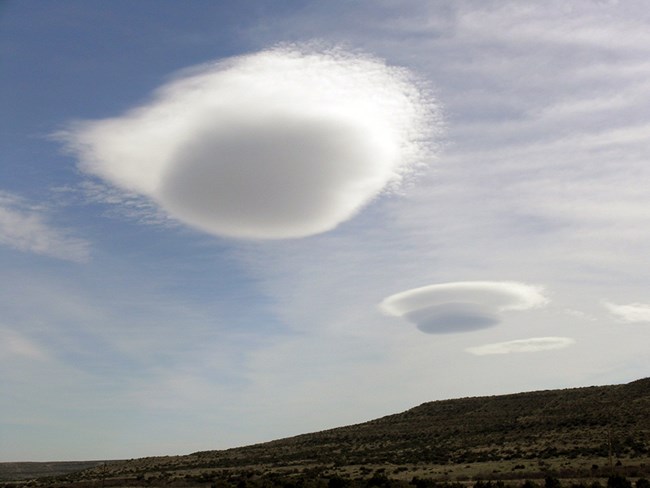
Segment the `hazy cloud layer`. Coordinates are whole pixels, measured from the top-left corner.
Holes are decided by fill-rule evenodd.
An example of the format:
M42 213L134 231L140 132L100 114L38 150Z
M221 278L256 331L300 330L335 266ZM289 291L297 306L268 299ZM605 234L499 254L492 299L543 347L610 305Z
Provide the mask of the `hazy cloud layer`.
M620 320L627 322L646 322L650 323L650 304L640 303L632 303L624 305L619 305L607 302L606 301L605 306L609 312L616 316Z
M320 50L290 46L238 57L186 71L157 91L151 102L116 118L78 123L60 135L79 159L79 168L124 190L149 197L174 218L211 234L243 238L293 238L325 232L352 217L381 192L400 181L426 155L435 120L435 107L411 74L373 58L336 49Z
M540 287L514 282L475 281L477 282L456 282L431 285L404 291L385 298L380 305L380 309L389 315L405 317L409 321L417 325L418 329L427 333L445 333L462 332L486 328L500 323L500 312L511 310L523 310L543 305L547 302Z
M87 241L72 236L65 230L56 228L47 222L45 208L29 204L23 199L13 194L0 191L0 245L5 245L21 251L34 253L71 261L84 262L89 259L89 245Z
M566 337L540 337L538 338L533 338L503 342L467 348L466 351L475 355L492 355L516 353L525 353L566 348L574 344L576 340Z

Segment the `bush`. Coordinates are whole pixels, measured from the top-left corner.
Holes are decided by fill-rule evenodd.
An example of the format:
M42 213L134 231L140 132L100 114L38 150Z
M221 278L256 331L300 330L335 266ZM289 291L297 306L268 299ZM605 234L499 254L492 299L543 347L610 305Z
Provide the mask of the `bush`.
M562 487L560 482L557 478L550 476L546 476L545 479L545 488L558 488Z
M485 482L481 480L477 480L479 481L476 481L473 487L474 488L493 488L492 486L492 482L490 481Z
M619 475L613 475L608 478L607 484L607 488L632 488L632 483L623 476Z
M413 477L410 483L411 485L415 485L416 488L433 488L436 486L436 482L434 480L427 478L423 479L416 476L414 477Z
M328 488L344 488L348 486L349 482L349 481L339 476L334 476L329 479L328 484Z
M367 487L390 487L390 480L384 475L378 472L376 472L367 482Z

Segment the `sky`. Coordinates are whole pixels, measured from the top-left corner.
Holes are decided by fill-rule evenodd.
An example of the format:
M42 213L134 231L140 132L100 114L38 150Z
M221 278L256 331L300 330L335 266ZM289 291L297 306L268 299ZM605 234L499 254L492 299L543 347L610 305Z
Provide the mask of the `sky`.
M0 461L119 459L234 447L371 420L433 400L629 382L647 376L650 370L650 99L650 14L644 1L459 1L373 0L193 1L4 0L0 12Z

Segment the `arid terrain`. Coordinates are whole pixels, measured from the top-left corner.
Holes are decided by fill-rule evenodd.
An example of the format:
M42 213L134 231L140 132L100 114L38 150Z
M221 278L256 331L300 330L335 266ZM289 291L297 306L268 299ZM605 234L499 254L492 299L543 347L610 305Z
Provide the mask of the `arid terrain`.
M72 487L111 486L210 486L246 488L280 486L287 488L315 486L333 488L349 486L415 486L419 488L443 483L472 486L497 482L521 486L524 480L550 488L556 482L568 486L599 486L634 481L642 488L650 474L650 377L627 384L429 402L401 413L364 423L228 450L199 452L181 456L156 457L110 462L79 472L27 481L5 482L5 486L49 486ZM7 479L6 470L0 474Z

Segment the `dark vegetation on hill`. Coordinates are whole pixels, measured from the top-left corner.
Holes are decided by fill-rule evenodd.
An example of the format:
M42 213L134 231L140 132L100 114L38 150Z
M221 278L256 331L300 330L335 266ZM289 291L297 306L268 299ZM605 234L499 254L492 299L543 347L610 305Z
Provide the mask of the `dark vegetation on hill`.
M0 463L0 482L5 481L48 477L77 472L95 467L103 464L103 461L76 461L60 462L8 462Z
M615 455L636 456L648 455L650 448L650 378L626 385L537 392L430 402L401 413L365 423L231 450L196 453L198 459L209 460L211 464L225 467L250 464L310 462L342 464L421 463L467 463L498 460L590 456L609 456L609 429L612 433L612 448Z
M474 486L477 480L500 480L549 479L588 479L605 484L609 475L618 475L611 483L618 483L622 477L641 478L641 486L650 473L650 377L624 385L557 390L429 402L404 412L364 423L228 450L199 452L185 456L147 458L115 463L56 480L50 479L51 486L100 486L91 483L102 481L107 486L211 486L247 488L281 486L285 488L316 486L340 488L356 483L379 486L415 484L417 488L429 488L427 483L462 482Z

